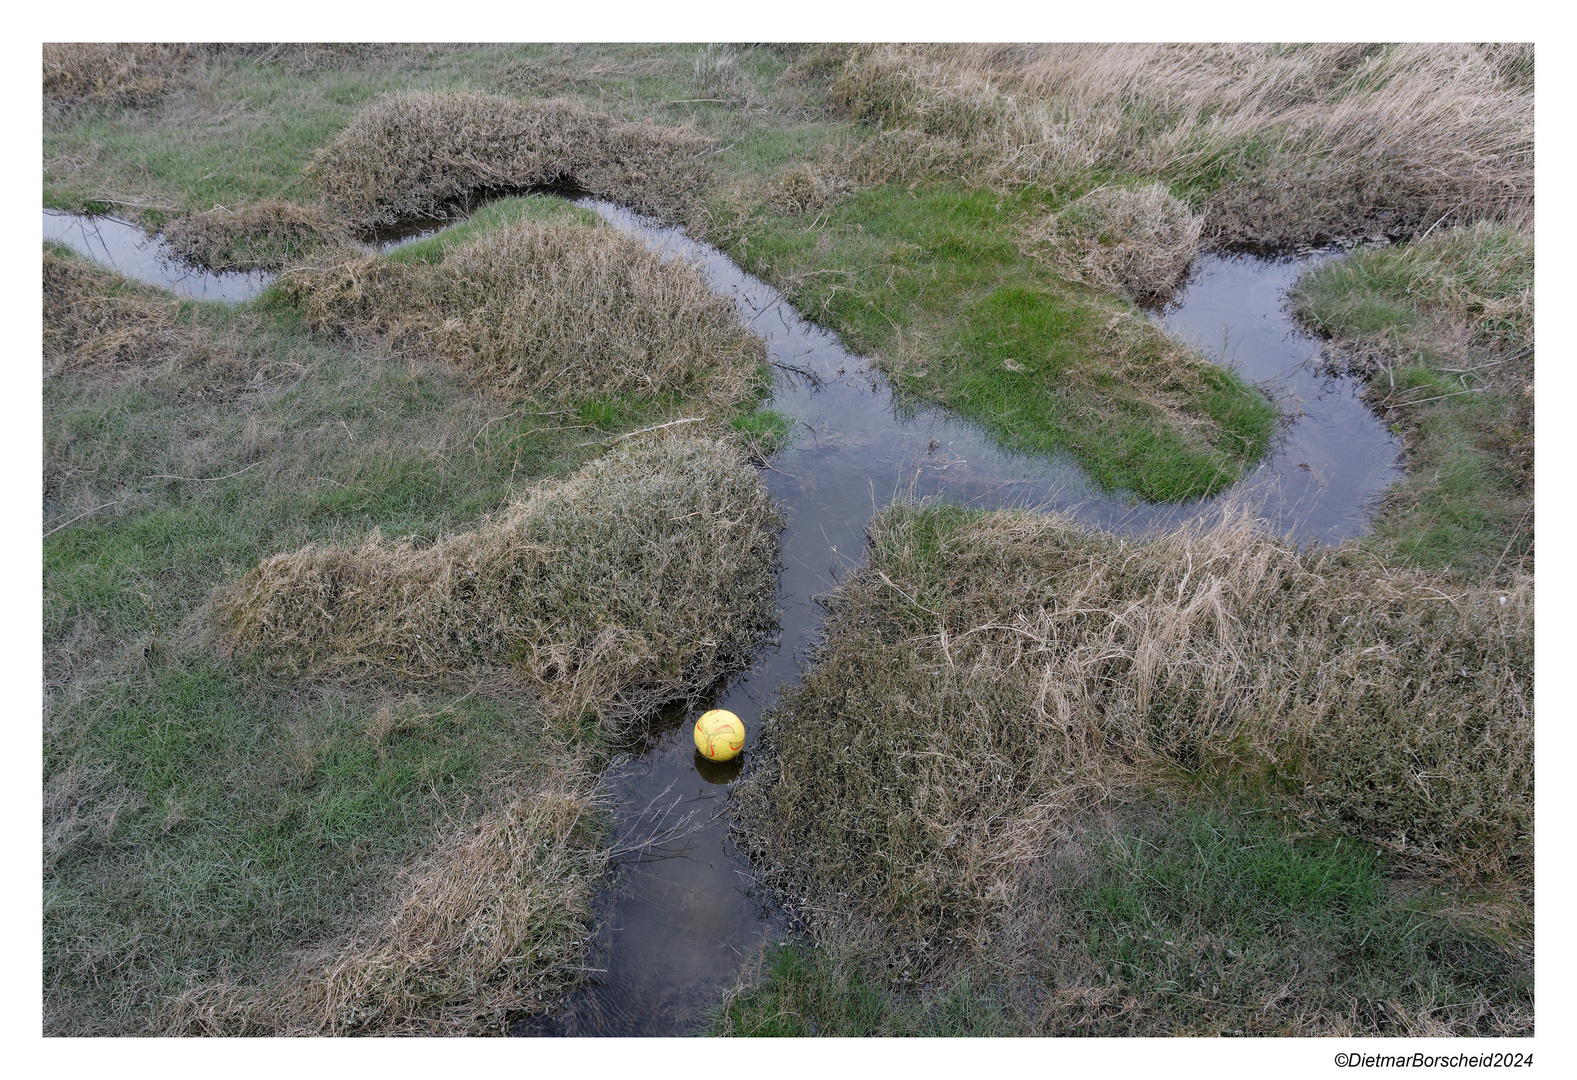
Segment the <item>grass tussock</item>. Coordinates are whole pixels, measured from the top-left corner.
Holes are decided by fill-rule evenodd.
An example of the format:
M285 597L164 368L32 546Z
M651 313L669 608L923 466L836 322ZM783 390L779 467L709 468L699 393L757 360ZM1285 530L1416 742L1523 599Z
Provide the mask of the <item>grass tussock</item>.
M579 977L594 888L602 865L596 798L586 787L585 776L541 775L532 791L507 790L495 807L443 839L404 873L399 897L388 910L262 992L224 983L204 984L171 1000L161 1013L160 1030L164 1034L383 1035L501 1035L509 1018L543 1009Z
M186 261L213 271L280 270L291 261L329 243L345 240L343 227L322 207L299 204L270 198L233 211L223 207L175 219L164 226L163 235L173 254Z
M1295 300L1298 315L1334 343L1335 362L1366 376L1365 398L1406 441L1408 476L1390 490L1373 542L1395 560L1455 571L1475 580L1509 580L1532 569L1534 553L1534 235L1529 225L1481 225L1439 232L1417 243L1358 252L1309 273L1300 283Z
M998 183L1067 186L1094 174L1151 177L1188 190L1205 209L1208 235L1219 241L1277 246L1422 230L1434 222L1493 218L1533 198L1533 51L1530 46L1408 45L996 45L860 46L811 54L799 62L831 77L827 101L838 114L939 142L944 160L962 150L978 162L976 175Z
M1241 516L1133 542L1086 532L1057 517L896 506L873 522L871 562L838 590L818 664L763 723L759 767L736 798L755 853L821 903L833 898L887 930L899 953L985 947L1026 868L1078 811L1145 780L1195 774L1254 784L1326 831L1359 839L1444 874L1530 877L1532 850L1532 581L1502 590L1451 588L1422 574L1379 570L1332 552L1303 553Z
M43 255L43 356L46 373L113 367L139 368L162 367L206 367L222 362L217 349L202 331L180 318L180 304L158 291L123 279L72 255L59 254L46 248Z
M678 395L731 404L744 399L763 356L763 344L743 326L730 299L712 292L694 266L665 260L638 242L608 229L523 223L484 234L443 254L437 263L354 256L293 272L282 282L315 327L345 331L381 331L424 343L511 396L570 402L608 394L647 396Z
M419 679L455 674L481 665L512 666L570 710L598 709L615 724L641 718L653 705L694 694L746 659L775 623L774 580L780 519L754 469L728 443L680 436L648 436L625 443L562 482L544 484L478 528L441 539L427 547L385 544L375 532L360 547L315 546L270 557L243 578L222 606L229 642L292 671L355 672Z
M1197 255L1204 221L1159 183L1137 188L1098 188L1049 215L1029 243L1032 251L1073 278L1111 290L1121 290L1137 302L1152 302L1166 298L1183 278Z
M200 47L186 44L72 42L68 43L44 43L43 48L43 92L46 99L68 104L93 103L135 107L148 105L163 96L171 86L175 73L200 55Z
M712 140L689 131L620 120L562 99L530 104L509 98L458 92L410 92L389 96L363 109L308 166L327 199L355 226L371 227L444 212L482 192L566 185L669 220L708 186Z

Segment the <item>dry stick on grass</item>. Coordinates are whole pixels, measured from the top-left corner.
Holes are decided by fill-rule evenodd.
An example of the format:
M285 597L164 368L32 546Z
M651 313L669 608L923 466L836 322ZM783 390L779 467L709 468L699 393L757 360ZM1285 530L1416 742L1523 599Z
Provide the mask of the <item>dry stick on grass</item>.
M238 476L257 466L260 462L255 462L240 470L223 476L204 478L197 478L180 476L168 474L151 474L144 477L144 479L166 479L195 482L211 482L228 479Z
M42 535L41 539L47 538L62 529L100 510L119 504L122 500L116 500L101 504L89 510L77 515L71 519L47 531Z

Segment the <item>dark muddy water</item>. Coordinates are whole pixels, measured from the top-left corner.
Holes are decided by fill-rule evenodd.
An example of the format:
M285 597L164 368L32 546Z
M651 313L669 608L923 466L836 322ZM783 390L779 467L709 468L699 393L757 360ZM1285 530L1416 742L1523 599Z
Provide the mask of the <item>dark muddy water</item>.
M147 236L140 227L111 217L81 215L51 210L43 210L43 239L65 243L78 252L133 279L165 288L179 296L202 300L236 302L252 298L261 292L273 276L262 272L213 273L196 268L173 257L163 239Z
M1355 381L1318 374L1319 342L1301 331L1288 315L1284 293L1311 261L1205 256L1175 302L1153 316L1172 332L1266 388L1289 416L1273 450L1246 480L1219 497L1174 505L1152 504L1098 489L1070 459L1011 455L975 426L938 410L899 408L885 379L843 348L835 335L804 320L774 289L743 271L718 251L605 202L581 200L613 225L673 257L697 262L715 289L733 297L746 321L766 339L775 374L772 405L796 423L792 444L777 455L763 477L787 514L778 597L784 612L779 641L698 708L730 708L753 733L782 686L795 682L823 617L816 599L863 557L865 527L875 512L895 498L940 495L977 507L1023 506L1066 511L1087 523L1130 533L1176 525L1205 513L1221 498L1250 497L1272 528L1306 542L1335 543L1364 531L1376 497L1400 474L1398 444L1360 401ZM739 762L723 767L697 758L689 730L697 711L669 710L655 720L645 739L608 778L616 809L615 876L598 901L599 930L590 964L598 974L561 1012L518 1023L512 1033L526 1035L670 1035L694 1033L774 927L776 916L750 891L750 866L729 840L727 820L728 781L751 767L749 743ZM132 226L45 212L45 232L127 275L207 299L243 299L263 288L264 275L208 275L178 269ZM385 249L433 232L438 222L423 222L400 234L376 238Z

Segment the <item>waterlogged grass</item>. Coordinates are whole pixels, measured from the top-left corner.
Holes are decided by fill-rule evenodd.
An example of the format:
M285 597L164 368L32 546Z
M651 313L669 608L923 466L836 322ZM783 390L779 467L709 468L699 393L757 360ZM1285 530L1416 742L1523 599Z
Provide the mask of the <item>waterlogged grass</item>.
M1099 483L1153 499L1184 499L1220 490L1263 454L1275 424L1276 412L1264 396L1228 371L1212 367L1168 338L1123 301L1058 278L1021 253L1016 239L1020 220L1044 206L1034 191L1012 196L948 186L888 186L862 191L815 218L759 210L717 239L752 271L784 287L798 308L841 333L857 350L873 355L902 391L978 420L1011 449L1034 453L1064 452L1074 457Z
M1406 441L1409 475L1391 489L1371 542L1395 559L1430 567L1452 567L1471 577L1501 576L1532 567L1533 513L1534 244L1531 229L1478 226L1391 248L1361 251L1308 273L1299 286L1298 313L1316 329L1334 339L1337 352L1369 375L1366 396Z

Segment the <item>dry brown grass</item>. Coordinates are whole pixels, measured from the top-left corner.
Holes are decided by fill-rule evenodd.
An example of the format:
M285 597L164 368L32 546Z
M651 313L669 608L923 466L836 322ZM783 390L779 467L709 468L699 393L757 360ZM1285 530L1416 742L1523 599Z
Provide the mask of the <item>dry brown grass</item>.
M317 247L345 239L343 227L322 207L303 205L274 198L233 210L222 207L176 219L165 226L162 233L173 254L186 261L217 272L236 270L279 270L296 257Z
M309 322L320 329L379 331L426 344L510 396L575 401L606 394L655 395L673 393L718 404L741 401L764 354L764 346L742 324L730 299L712 292L694 266L665 260L637 241L608 229L521 224L491 232L453 251L438 264L401 264L347 253L323 258L324 267L294 270L282 284L302 302Z
M386 543L375 533L359 548L310 547L264 559L221 603L227 638L235 648L260 654L275 665L296 671L357 672L418 679L456 674L479 665L513 666L565 709L596 709L616 729L641 718L652 705L698 693L721 673L741 665L775 623L774 585L780 518L753 467L727 442L656 433L633 438L563 481L546 483L475 530L446 537L427 547Z
M77 258L61 256L46 250L43 255L43 357L46 374L110 366L141 368L216 364L222 360L209 338L193 326L178 321L179 304L148 288L136 285Z
M146 105L162 96L170 86L177 70L200 56L200 47L186 44L124 43L76 43L45 43L42 48L43 66L43 91L45 98L65 103L98 102L124 106Z
M455 92L410 92L389 96L361 111L308 166L328 200L355 226L369 227L443 212L484 192L513 191L549 185L568 185L661 218L674 219L709 184L711 139L688 131L620 120L563 100L527 104L510 98Z
M1135 542L1089 533L1058 517L1016 512L967 517L957 510L896 507L872 525L872 561L839 589L818 664L763 723L757 772L742 784L735 802L756 854L811 903L845 907L883 926L899 952L983 947L1023 873L1075 811L1135 785L1189 774L1246 779L1321 828L1363 838L1435 872L1532 878L1532 580L1501 590L1450 588L1430 576L1372 567L1331 552L1301 553L1242 514Z
M1150 176L1196 190L1205 206L1208 233L1218 241L1284 245L1426 228L1436 220L1463 221L1496 216L1533 198L1532 46L1426 45L1084 45L962 45L857 47L833 58L818 53L802 61L831 73L830 104L842 114L969 148L986 166L976 176L998 182L1056 185L1099 170Z
M1192 213L1186 203L1172 196L1162 183L1138 188L1098 188L1051 215L1031 233L1029 249L1073 278L1110 289L1121 289L1137 301L1153 301L1167 297L1187 272L1198 253L1204 218Z
M529 789L507 788L478 820L455 830L403 873L395 901L362 928L302 959L293 971L264 989L214 982L190 990L165 1005L157 1026L161 1034L252 1035L458 1035L503 1034L508 1018L544 1009L582 975L584 944L590 931L592 894L604 861L595 819L598 802L584 776L567 769L563 775L536 775Z

